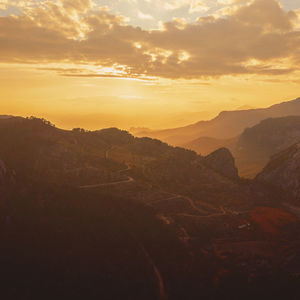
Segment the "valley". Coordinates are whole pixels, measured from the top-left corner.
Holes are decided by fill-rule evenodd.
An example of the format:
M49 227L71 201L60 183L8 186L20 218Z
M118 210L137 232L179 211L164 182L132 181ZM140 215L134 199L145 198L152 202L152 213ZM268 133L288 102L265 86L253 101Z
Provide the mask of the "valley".
M0 0L0 300L285 300L300 300L300 0Z
M285 102L262 109L252 109L236 111L226 111L222 112L214 119L210 121L203 121L185 127L158 131L133 131L136 136L147 136L160 139L172 145L179 146L195 151L201 155L208 155L218 149L224 147L229 149L234 156L236 165L239 171L239 176L247 178L254 178L263 168L268 162L271 156L287 148L300 140L300 98Z
M227 149L222 148L206 156L201 156L192 151L168 145L162 142L148 138L136 138L124 131L112 128L93 132L81 130L66 131L58 129L45 120L33 118L28 119L13 118L0 121L0 138L3 142L0 152L2 176L1 195L3 233L9 245L10 236L23 235L26 239L16 239L16 248L26 247L27 241L39 245L35 250L37 258L42 259L45 250L43 242L49 235L55 238L71 234L76 240L72 240L73 250L67 245L62 249L55 249L55 263L70 264L69 259L76 259L78 254L83 259L81 265L65 273L71 267L64 267L63 277L69 282L70 288L63 288L68 294L80 281L79 288L90 281L83 278L86 267L91 272L90 264L94 265L96 274L105 264L110 277L99 283L101 290L95 284L90 292L96 295L102 291L107 299L119 299L118 294L113 295L111 286L125 284L123 272L129 268L131 283L141 289L119 288L117 293L125 293L131 299L182 299L183 295L191 295L192 299L197 295L213 295L217 299L223 292L240 297L245 289L251 288L254 294L264 294L260 285L266 286L270 280L277 283L277 288L268 288L275 296L286 282L281 280L282 276L288 281L299 273L300 259L299 246L300 221L294 207L296 201L282 189L259 179L248 180L238 177L233 157ZM78 233L82 231L82 238L97 249L106 246L110 253L103 253L99 262L94 254L86 252L94 248L82 248L77 240ZM52 297L62 289L55 285L51 276L45 280L53 287L53 292L48 294ZM288 284L291 291L298 292L296 279ZM115 247L124 248L124 258L120 260L114 256L120 254ZM19 269L8 260L4 268ZM23 260L18 251L13 254L17 260ZM37 272L34 268L29 276L36 276ZM237 281L242 290L234 290ZM8 285L7 292L10 296L13 290ZM76 288L79 299L83 294ZM102 232L98 238L99 230L97 226L101 226ZM27 262L32 262L28 251ZM30 226L39 228L36 233ZM101 260L109 259L108 265ZM4 255L9 250L1 249ZM118 269L120 263L125 269ZM73 218L72 227L68 225Z

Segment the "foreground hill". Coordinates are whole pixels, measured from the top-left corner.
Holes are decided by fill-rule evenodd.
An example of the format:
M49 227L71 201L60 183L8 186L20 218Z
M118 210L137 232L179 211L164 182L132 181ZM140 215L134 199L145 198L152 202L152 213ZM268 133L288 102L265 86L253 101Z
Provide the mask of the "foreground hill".
M113 128L90 132L79 128L71 131L58 129L48 121L40 119L11 118L0 121L0 229L1 241L0 254L3 275L1 295L6 299L109 299L113 300L136 299L154 300L209 299L276 299L298 298L300 294L299 284L300 258L298 254L300 226L298 218L286 210L282 203L290 201L282 190L259 181L242 180L238 177L233 157L227 149L222 148L206 156L201 156L192 151L169 146L161 141L148 138L136 138L126 132Z
M126 132L114 128L88 132L81 129L75 129L71 131L63 130L57 128L47 121L34 118L29 119L17 118L13 118L0 121L0 137L2 145L0 152L0 156L9 168L15 171L18 177L25 177L29 180L42 181L48 183L69 185L75 187L80 187L118 183L127 178L124 172L136 177L138 181L145 182L163 190L195 197L195 201L210 203L218 203L220 195L224 204L234 203L241 205L248 205L251 197L246 191L241 197L240 190L245 187L239 181L232 156L229 151L217 151L206 157L198 155L192 151L181 148L169 146L161 141L148 138L136 138Z
M223 111L215 118L209 121L203 121L187 126L178 128L153 131L147 131L135 132L135 136L147 136L160 139L173 145L184 145L189 142L191 142L201 137L206 137L218 139L228 139L233 138L241 134L245 128L254 126L262 120L269 118L282 117L292 115L300 115L300 97L294 100L277 104L267 108L232 111Z

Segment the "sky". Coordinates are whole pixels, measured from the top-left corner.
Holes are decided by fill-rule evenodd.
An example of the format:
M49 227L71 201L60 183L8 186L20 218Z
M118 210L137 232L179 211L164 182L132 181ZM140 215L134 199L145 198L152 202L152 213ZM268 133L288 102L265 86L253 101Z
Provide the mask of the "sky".
M160 128L177 127L214 117L223 110L263 107L300 97L300 1L296 0L88 0L0 0L0 114L43 117L64 128L82 127L92 129L115 126L120 128L141 127Z

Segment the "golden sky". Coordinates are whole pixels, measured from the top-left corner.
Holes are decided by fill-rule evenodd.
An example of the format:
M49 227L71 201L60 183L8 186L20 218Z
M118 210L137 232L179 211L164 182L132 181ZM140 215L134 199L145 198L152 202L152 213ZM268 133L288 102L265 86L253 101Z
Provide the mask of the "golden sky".
M44 117L64 128L83 127L91 129L114 126L125 128L136 126L157 128L178 126L214 117L219 111L249 107L264 107L300 96L300 1L292 0L193 0L62 0L26 1L0 0L0 114L31 115Z

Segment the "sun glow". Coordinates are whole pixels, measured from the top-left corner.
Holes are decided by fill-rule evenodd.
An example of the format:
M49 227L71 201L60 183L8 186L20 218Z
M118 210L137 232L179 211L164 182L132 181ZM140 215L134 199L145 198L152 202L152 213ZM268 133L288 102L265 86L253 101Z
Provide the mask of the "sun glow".
M82 114L101 114L102 118L86 123L87 127L100 127L112 124L121 127L142 126L155 127L175 127L197 121L191 117L195 113L207 120L222 111L248 105L258 107L298 97L300 81L299 62L299 7L272 0L256 0L235 4L231 1L215 1L215 5L200 1L167 1L162 5L161 1L127 1L125 5L116 0L105 1L73 0L53 1L1 1L0 14L0 88L1 98L0 107L3 113L26 115L35 114L55 119L60 125L68 127L77 122L83 122ZM140 12L137 16L137 3Z

